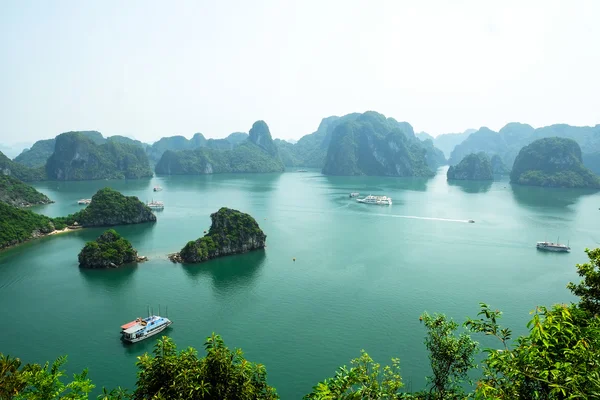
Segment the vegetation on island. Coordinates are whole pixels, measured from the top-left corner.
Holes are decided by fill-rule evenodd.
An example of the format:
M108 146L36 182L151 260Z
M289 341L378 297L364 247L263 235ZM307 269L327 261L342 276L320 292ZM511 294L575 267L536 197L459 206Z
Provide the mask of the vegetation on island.
M81 226L86 227L111 226L129 224L133 224L156 221L156 217L148 206L142 202L135 196L125 196L119 192L108 187L101 189L92 196L91 203L85 208L78 212L65 217L55 218L55 221L59 221L68 225L72 225L76 222Z
M149 177L153 175L146 153L142 147L117 140L109 140L102 144L98 144L88 137L78 132L68 132L57 136L54 151L48 160L45 167L47 175L50 180L81 180L116 179Z
M497 132L492 131L487 128L482 128L468 137L453 150L449 160L449 165L455 165L469 153L485 152L491 157L496 153L510 170L521 148L530 144L536 140L544 138L555 137L568 138L576 141L580 147L583 154L583 165L600 173L600 169L592 169L597 166L594 162L593 154L600 152L600 142L598 138L600 134L600 124L593 127L578 127L565 124L557 124L535 129L529 125L511 122Z
M40 140L34 143L30 149L26 149L13 160L16 162L31 168L37 168L44 167L48 159L54 151L55 142L56 142L54 138L50 139Z
M262 121L256 121L253 126L247 139L229 150L222 150L218 148L202 147L193 150L171 151L165 151L155 168L156 174L206 174L236 172L282 172L284 168L277 147L273 141L267 125Z
M502 312L482 303L477 318L467 318L460 332L458 324L444 315L423 313L420 318L425 331L424 343L429 353L431 372L424 390L413 392L407 391L401 376L399 360L392 357L391 364L383 367L364 351L347 366L340 367L335 375L316 384L303 399L411 399L415 400L478 399L540 399L553 400L597 398L600 394L600 249L586 250L590 262L576 265L578 273L583 279L578 283L570 283L566 286L579 299L575 303L536 307L528 324L528 333L515 338L510 328L500 325ZM153 353L139 357L136 387L131 391L124 389L104 390L98 399L275 399L279 398L274 388L268 385L266 367L245 360L241 350L228 350L220 336L213 334L205 342L206 357L199 358L193 348L178 352L171 338L163 337L156 343ZM65 357L61 357L51 365L28 364L22 367L19 359L0 355L0 398L33 399L49 400L62 398L85 399L94 387L85 370L66 385L62 380ZM483 349L484 357L478 367L474 357L482 350L474 335L494 339L492 347Z
M177 261L189 263L196 263L223 256L234 254L244 253L250 251L265 248L266 236L254 218L248 214L232 209L222 207L215 213L211 214L211 226L208 232L202 237L194 241L190 241L184 246L180 252L170 256L173 261Z
M524 185L558 187L600 188L600 179L583 165L581 150L577 142L571 139L554 137L537 140L521 149L514 163L510 176L511 182Z
M416 137L410 124L389 118L375 112L367 112L358 116L355 120L344 122L337 126L333 132L322 172L328 175L364 175L387 176L416 176L427 177L435 175L428 166L426 157L427 151Z
M506 166L500 157L496 154L492 156L490 160L492 169L494 175L505 175L510 173L510 169Z
M447 164L447 162L443 152L439 149L434 146L434 142L429 139L422 141L422 145L426 152L425 155L427 165L431 171L435 171L441 166Z
M79 266L87 268L115 268L127 263L131 263L138 260L137 252L129 241L121 236L114 229L109 229L104 232L94 241L87 242L81 251L78 256Z
M447 180L493 180L493 169L489 158L485 153L481 152L481 153L467 155L457 166L450 166L447 172Z
M18 208L0 201L0 249L28 241L35 238L43 236L57 229L63 229L65 226L63 222L43 215L37 214L32 211Z
M47 204L52 202L47 196L39 192L31 186L11 176L0 173L0 201L14 206L21 207L34 205Z
M26 166L22 165L11 160L2 153L0 151L0 174L9 175L22 181L28 182L33 181L42 181L47 179L46 174L44 168L30 168Z

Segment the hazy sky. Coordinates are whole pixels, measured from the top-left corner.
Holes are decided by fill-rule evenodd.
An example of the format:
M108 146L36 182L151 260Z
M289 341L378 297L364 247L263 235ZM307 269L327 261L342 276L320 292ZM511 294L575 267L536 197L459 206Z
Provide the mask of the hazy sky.
M150 143L163 136L201 132L208 137L223 137L234 131L247 131L256 119L266 120L274 137L297 138L315 131L322 117L374 110L412 124L415 130L438 134L486 126L496 130L511 121L527 122L536 127L557 123L592 126L600 122L600 1L352 1L254 1L79 1L6 0L0 3L0 143L33 141L71 130L98 130L106 135L124 134Z

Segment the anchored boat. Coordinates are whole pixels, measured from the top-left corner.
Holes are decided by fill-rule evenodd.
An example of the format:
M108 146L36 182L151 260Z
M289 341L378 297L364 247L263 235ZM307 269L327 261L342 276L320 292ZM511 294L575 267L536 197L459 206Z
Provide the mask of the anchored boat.
M78 199L78 204L81 205L89 205L91 203L91 199L80 199L79 201Z
M384 196L376 196L370 195L362 199L357 199L357 202L362 203L368 204L385 205L392 205L392 200L390 197Z
M140 341L157 334L165 329L172 324L172 321L165 317L154 315L144 318L138 318L135 320L121 326L121 330L122 340L132 343Z
M562 244L558 243L558 238L556 243L544 241L545 242L537 242L536 247L539 250L551 251L556 252L570 252L571 248L567 245Z
M155 186L153 189L154 192L158 192L163 190L162 187L158 186Z
M147 206L152 209L155 210L163 210L164 208L164 203L161 201L154 201L154 200L152 201L147 203Z

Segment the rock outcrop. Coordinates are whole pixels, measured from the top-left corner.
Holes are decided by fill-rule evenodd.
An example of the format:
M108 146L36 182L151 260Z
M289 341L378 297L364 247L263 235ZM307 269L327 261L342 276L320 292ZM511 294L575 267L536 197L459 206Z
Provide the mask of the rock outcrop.
M250 251L265 248L266 236L254 218L248 214L235 210L223 207L211 215L212 224L207 234L195 241L188 242L180 252L168 256L173 262L197 263L224 256L242 253Z
M464 157L458 165L450 167L447 172L447 180L493 180L493 175L492 166L489 158L484 152L474 154L470 154Z
M110 229L106 231L94 241L87 242L79 254L78 257L80 267L89 268L116 268L127 263L136 262L146 257L138 257L137 252L132 246L130 242L118 234L115 230Z
M134 196L124 196L119 192L109 188L105 188L100 190L92 197L91 202L86 208L76 213L62 219L68 225L72 225L76 222L81 226L85 227L104 226L111 226L129 224L135 224L147 222L156 222L156 217L149 207Z
M140 146L117 140L109 140L102 144L98 144L87 136L79 132L69 132L57 135L54 152L47 161L45 168L49 180L82 180L138 178L149 177L153 175L145 150Z
M173 151L169 150L165 151L155 169L156 174L179 175L192 175L236 172L241 173L283 172L285 168L278 153L278 149L272 139L268 128L264 121L257 121L253 126L249 137L242 143L235 145L226 139L216 140L209 140L205 146L192 150Z
M571 139L552 137L537 140L521 149L515 160L510 176L511 182L524 185L558 187L600 188L600 179L583 165L581 149L577 143Z
M337 126L333 132L322 172L327 175L369 175L376 176L429 177L435 174L428 166L426 158L427 151L419 139L417 139L411 126L405 122L400 122L371 111L360 115L354 120L344 122Z
M510 173L510 169L506 166L499 155L496 154L491 157L490 163L491 161L492 170L494 175L505 175Z
M36 189L13 177L6 175L0 173L0 201L18 207L26 207L34 205L39 205L52 203L52 201L45 195L37 191Z
M0 151L0 174L7 175L11 176L18 179L22 181L41 181L47 178L45 173L44 168L30 168L26 166L22 165L11 160L2 153Z

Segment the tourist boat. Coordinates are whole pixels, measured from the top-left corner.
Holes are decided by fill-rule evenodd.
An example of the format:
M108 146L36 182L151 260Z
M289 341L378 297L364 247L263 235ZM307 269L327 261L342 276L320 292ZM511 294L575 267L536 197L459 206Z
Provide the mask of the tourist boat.
M567 245L562 244L558 243L558 238L556 243L544 241L545 242L537 242L536 247L537 249L541 250L557 252L570 252L571 248Z
M469 218L468 223L475 223L475 221L471 219L470 220Z
M163 210L164 208L164 203L161 201L154 201L154 200L152 201L147 203L147 206L152 209L155 210Z
M162 187L158 186L155 186L153 189L154 192L158 192L163 190Z
M91 203L91 199L81 199L76 202L80 205L89 205Z
M165 329L172 324L172 321L165 317L154 315L144 318L138 318L135 320L121 326L121 330L122 340L132 343L140 341L157 334Z
M349 196L351 198L358 197L360 193L358 192L351 192Z
M385 205L392 205L392 200L390 197L384 196L376 196L370 195L362 199L357 199L357 202L368 204Z

